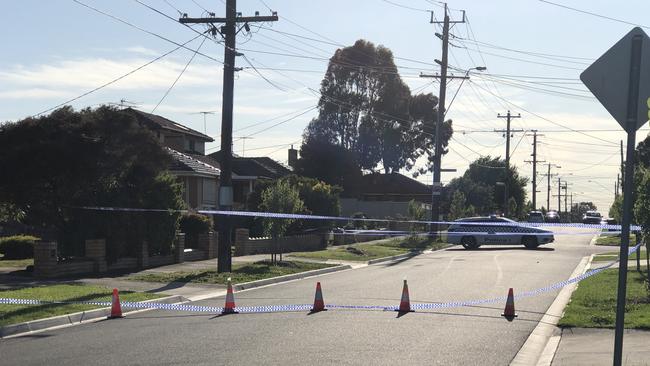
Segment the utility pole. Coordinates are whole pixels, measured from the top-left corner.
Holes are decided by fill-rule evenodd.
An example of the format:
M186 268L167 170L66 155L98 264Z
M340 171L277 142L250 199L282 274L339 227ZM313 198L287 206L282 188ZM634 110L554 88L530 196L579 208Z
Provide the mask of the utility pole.
M564 213L567 214L569 213L569 210L567 210L567 205L566 207L567 200L568 199L566 199L569 194L568 188L567 186L567 182L564 182L564 187L561 188L564 189Z
M277 13L273 12L271 16L262 16L244 17L237 13L236 0L226 0L226 18L212 16L205 18L189 18L185 13L178 21L183 24L209 24L212 28L212 35L220 34L225 40L224 55L223 89L222 108L221 143L221 168L219 198L219 206L221 210L227 211L232 209L233 201L232 176L232 137L233 115L234 73L240 70L235 68L235 57L241 54L236 51L236 35L243 29L250 29L248 23L278 21ZM222 216L219 220L219 238L217 272L231 272L232 266L231 250L232 242L230 217ZM214 24L223 24L219 29ZM239 23L244 24L237 29Z
M531 161L525 161L533 164L532 185L532 200L533 210L537 209L536 197L537 189L537 163L544 162L546 161L537 161L537 137L545 135L538 135L537 130L533 130L533 152L531 155L534 159Z
M508 204L509 188L508 181L510 170L510 141L511 133L518 132L523 132L522 129L511 130L511 120L514 118L521 118L521 115L519 114L515 116L508 110L506 115L502 115L498 114L496 118L506 118L507 122L507 126L506 130L493 130L496 132L505 132L506 136L505 174L504 183L504 216L508 216Z
M558 177L558 196L557 194L558 200L558 213L562 212L561 211L561 179L562 178Z
M621 176L620 181L621 186L624 186L625 174L625 166L624 157L623 144L623 140L620 140L620 167L621 173L620 171Z
M430 24L443 24L443 31L442 35L436 34L442 41L442 56L441 61L435 60L441 67L440 75L421 75L421 77L432 77L440 79L439 100L435 127L434 144L433 180L432 187L431 221L435 222L439 221L440 209L440 200L442 187L441 180L441 164L442 142L440 137L441 129L441 124L444 122L447 79L466 79L470 77L466 76L464 77L450 76L447 75L448 65L448 54L449 34L450 24L461 23L465 23L465 12L463 11L463 21L450 21L446 2L444 5L444 19L442 22L434 20L434 15L432 11ZM437 231L438 225L432 225L432 229Z
M551 178L558 175L559 174L551 174L551 167L552 165L556 167L557 168L561 168L561 166L555 165L551 163L547 163L548 168L548 172L544 175L547 177L547 206L546 204L547 211L550 210L550 206L551 188Z

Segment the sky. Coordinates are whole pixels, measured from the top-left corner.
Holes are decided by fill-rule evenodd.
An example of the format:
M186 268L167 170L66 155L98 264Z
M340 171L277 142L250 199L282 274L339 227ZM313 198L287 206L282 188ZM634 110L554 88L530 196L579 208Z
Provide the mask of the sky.
M496 116L511 112L522 117L512 120L512 128L526 131L513 133L511 141L511 161L523 176L532 177L532 129L538 132L538 185L537 206L547 206L547 166L566 183L574 202L592 201L606 214L614 198L614 186L620 163L620 141L626 138L620 126L580 82L580 73L637 24L650 32L645 14L650 14L650 2L643 0L622 1L448 0L452 20L461 21L465 10L465 22L452 26L449 60L454 75L463 75L470 68L485 66L487 71L471 71L468 82L450 81L448 87L447 118L452 119L455 131L441 167L458 169L456 173L443 173L443 183L463 174L469 163L482 156L505 156L505 137L494 129L505 129L505 120ZM105 104L127 105L158 114L214 137L216 141L206 146L209 153L219 149L223 46L221 42L196 35L206 27L197 24L194 31L176 21L182 12L197 18L211 12L224 17L226 4L220 0L46 0L3 1L4 16L0 41L4 48L0 62L0 121L16 121L68 103L77 109ZM238 57L234 101L234 153L245 156L269 156L286 164L288 147L300 145L304 128L317 113L319 83L335 50L364 39L391 49L401 76L414 93L440 93L436 79L421 78L419 74L440 72L434 60L441 58L440 25L430 24L431 14L440 21L445 13L440 2L432 0L313 0L239 0L237 9L245 16L278 12L279 22L251 24L251 32L241 31L237 37ZM645 125L637 132L637 142L646 138L649 126ZM551 194L557 194L557 176L552 177ZM431 185L431 174L418 177L420 181ZM551 197L551 209L557 209L557 197Z

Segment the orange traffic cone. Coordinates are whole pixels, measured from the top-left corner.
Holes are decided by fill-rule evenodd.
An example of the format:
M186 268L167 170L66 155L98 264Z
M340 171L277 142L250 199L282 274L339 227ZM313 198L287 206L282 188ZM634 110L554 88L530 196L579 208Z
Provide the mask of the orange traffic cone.
M321 286L320 282L317 282L316 289L314 304L312 309L310 310L313 312L317 312L327 310L325 307L322 292Z
M123 317L120 303L118 290L114 287L112 295L112 300L111 313L109 317L107 318L112 319L117 318L121 318Z
M502 316L506 318L507 320L512 321L517 315L515 312L514 297L513 292L513 288L510 288L508 292L507 300L505 308L503 314L502 312Z
M234 310L235 308L235 304L232 286L230 277L229 279L228 277L227 288L227 293L226 298L225 305L222 311L222 314L229 314L238 313Z
M404 283L403 290L399 308L397 311L401 313L408 312L412 312L410 305L410 302L408 288L407 281L405 278Z

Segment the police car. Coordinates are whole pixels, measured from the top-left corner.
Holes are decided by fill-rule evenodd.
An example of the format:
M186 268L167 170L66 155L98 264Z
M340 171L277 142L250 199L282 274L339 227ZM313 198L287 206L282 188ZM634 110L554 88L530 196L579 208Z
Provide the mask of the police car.
M536 248L540 245L548 244L554 241L554 237L552 232L544 229L522 225L515 221L501 217L492 216L488 217L480 217L464 218L456 220L448 227L448 237L447 241L452 244L462 245L466 249L476 249L483 245L524 245L527 249L532 249Z

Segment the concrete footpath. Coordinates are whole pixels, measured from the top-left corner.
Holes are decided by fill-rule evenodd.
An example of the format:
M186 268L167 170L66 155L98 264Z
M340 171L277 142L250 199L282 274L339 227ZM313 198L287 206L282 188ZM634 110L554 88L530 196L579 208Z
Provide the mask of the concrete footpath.
M613 361L615 330L599 328L567 328L563 329L557 328L558 335L551 337L546 348L553 352L552 357L545 360L541 359L537 365L555 365L559 366L572 365L611 365ZM623 338L623 346L622 365L650 365L650 330L640 330L626 329ZM607 262L591 262L590 268L597 268L607 264ZM629 261L628 268L635 268L637 261ZM618 264L611 267L618 268Z
M611 365L613 361L614 341L614 337L615 333L614 329L601 329L567 328L562 331L561 338L552 365L562 366L569 365ZM650 331L636 330L626 330L623 337L624 343L622 361L622 365L650 365Z

